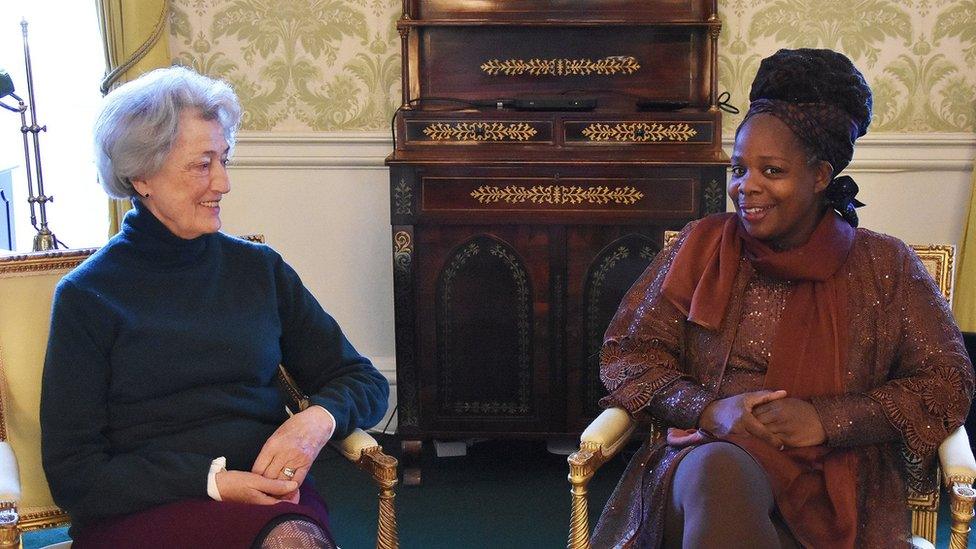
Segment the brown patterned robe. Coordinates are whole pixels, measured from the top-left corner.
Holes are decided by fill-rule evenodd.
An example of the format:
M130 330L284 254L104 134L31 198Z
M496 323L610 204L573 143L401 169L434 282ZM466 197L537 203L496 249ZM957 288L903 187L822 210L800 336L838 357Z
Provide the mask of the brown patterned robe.
M910 516L905 499L908 484L921 491L934 489L938 445L966 419L974 387L973 369L947 303L921 263L906 245L895 238L858 228L851 253L839 274L849 277L849 343L846 394L812 399L825 429L829 447L856 447L858 462L858 547L893 547L906 545L910 536ZM610 393L602 404L622 407L638 418L651 415L675 427L694 428L703 409L715 399L761 389L775 332L793 284L759 275L743 257L726 316L717 332L689 323L661 293L662 282L694 222L658 255L625 297L607 331L601 355L601 376ZM691 449L671 449L662 441L646 443L632 460L604 510L593 536L593 547L656 547L660 545L664 511L674 470L681 457Z

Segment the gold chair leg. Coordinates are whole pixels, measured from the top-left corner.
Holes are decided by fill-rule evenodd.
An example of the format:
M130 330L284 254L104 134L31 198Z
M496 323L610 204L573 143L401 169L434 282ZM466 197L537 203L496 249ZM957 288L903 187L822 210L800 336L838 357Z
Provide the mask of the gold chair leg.
M377 538L376 549L398 549L398 534L394 501L395 497L394 487L397 483L397 460L391 456L384 454L381 447L377 446L365 449L358 463L359 467L369 473L380 490L379 497Z
M14 504L5 503L0 510L0 549L19 548L21 539L21 533L18 525L19 517Z
M567 460L570 468L568 479L571 484L571 508L570 527L567 545L569 549L591 549L588 519L587 485L604 461L601 450L590 443L582 443L580 450L570 455Z
M953 482L950 492L951 526L949 548L954 549L967 549L971 524L974 514L974 502L976 502L976 493L971 484Z

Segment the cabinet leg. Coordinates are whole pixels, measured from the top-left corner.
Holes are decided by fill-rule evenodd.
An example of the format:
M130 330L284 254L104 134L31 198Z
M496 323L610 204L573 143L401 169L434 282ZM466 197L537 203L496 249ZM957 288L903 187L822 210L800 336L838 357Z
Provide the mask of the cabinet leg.
M423 442L419 440L405 440L401 442L401 448L403 460L403 484L409 486L419 486L422 480L421 475L420 461L422 453Z

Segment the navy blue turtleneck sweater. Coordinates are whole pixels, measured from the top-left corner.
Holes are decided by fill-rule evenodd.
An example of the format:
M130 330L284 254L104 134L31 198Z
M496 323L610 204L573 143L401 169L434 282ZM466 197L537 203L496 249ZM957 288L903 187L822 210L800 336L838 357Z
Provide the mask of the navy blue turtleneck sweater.
M226 455L228 469L249 470L267 437L285 420L284 400L274 382L277 365L282 362L315 403L331 412L337 423L334 438L342 438L355 428L376 425L387 408L388 382L345 338L336 322L323 310L290 267L272 249L217 233L186 240L176 237L139 202L125 218L121 233L61 281L56 291L42 386L41 411L43 465L55 500L78 523L94 518L127 513L182 498L205 497L209 465L214 458Z

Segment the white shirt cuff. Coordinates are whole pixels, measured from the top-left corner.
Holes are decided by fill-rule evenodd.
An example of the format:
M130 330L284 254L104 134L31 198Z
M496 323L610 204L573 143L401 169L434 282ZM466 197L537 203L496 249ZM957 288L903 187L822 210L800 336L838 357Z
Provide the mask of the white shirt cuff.
M216 482L216 473L226 471L226 458L222 456L212 460L210 467L207 480L207 493L213 500L222 501Z

